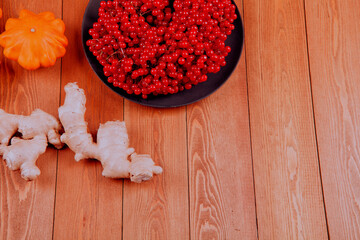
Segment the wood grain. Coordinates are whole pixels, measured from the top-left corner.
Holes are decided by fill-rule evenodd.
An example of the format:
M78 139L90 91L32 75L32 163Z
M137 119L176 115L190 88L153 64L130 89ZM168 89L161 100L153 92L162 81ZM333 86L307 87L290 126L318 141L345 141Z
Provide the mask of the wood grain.
M58 152L52 147L37 161L42 174L36 181L25 182L18 171L9 171L0 158L0 239L247 239L281 239L360 239L360 212L359 208L360 190L360 49L360 2L356 0L303 0L244 0L244 14L246 49L236 70L227 83L212 96L190 106L176 109L157 109L145 107L126 101L106 88L91 70L82 51L81 40L81 23L87 1L56 0L52 1L6 0L0 2L3 14L0 24L1 32L8 17L17 17L21 9L28 9L36 12L53 11L58 18L63 15L70 44L66 56L53 67L34 71L25 71L14 62L7 60L0 53L0 108L12 113L28 114L37 107L55 115L65 96L63 88L68 82L78 82L87 94L87 118L90 130L95 135L100 123L117 119L126 121L131 143L139 153L151 153L156 163L164 167L164 173L147 183L135 184L127 180L111 180L101 176L102 168L99 162L89 160L76 163L73 152L67 149ZM314 107L319 156L317 152L312 103ZM322 176L325 204L323 200L319 168ZM327 214L329 237L327 231L324 206ZM309 60L307 55L306 32L308 42ZM236 0L237 5L241 9L242 1ZM310 81L314 92L312 101ZM249 94L249 111L247 99L247 89ZM251 129L250 143L249 120Z
M319 1L305 1L311 76L314 98L315 116L322 176L330 237L334 239L360 239L360 210L359 206L360 196L360 74L360 2L356 0L347 0L343 1L335 0L329 1L321 0Z
M19 171L10 171L6 166L5 162L0 157L0 239L50 239L52 235L54 201L55 197L56 164L57 160L57 152L54 148L49 147L45 154L41 155L37 162L37 164L41 171L41 175L34 181L28 182L21 178ZM23 69L15 62L5 59L2 53L3 49L1 49L0 58L0 108L11 113L29 115L35 108L40 108L47 112L56 116L59 99L61 62L57 61L56 65L50 68L33 71L28 71ZM0 32L4 31L5 21L10 17L18 17L20 10L25 8L37 13L45 11L50 11L54 12L56 16L61 18L61 1L37 1L15 0L13 1L1 1L0 6L3 10L3 17L0 21Z
M212 96L195 104L188 106L187 120L188 124L188 146L190 189L190 219L191 239L257 239L257 234L251 152L246 78L245 59L245 52L236 70L226 84ZM236 1L238 8L242 10L242 1Z
M257 1L244 0L246 49L252 144L254 168L259 239L327 239L327 232L316 145L310 86L305 29L304 9L303 0L291 0Z
M139 153L150 153L156 163L163 167L164 173L155 177L151 181L139 184L133 183L125 179L124 191L123 224L123 239L177 239L182 240L189 239L189 224L187 160L186 149L186 121L185 108L169 109L156 109L141 106L137 104L125 100L125 122L126 120L131 145Z
M58 176L57 183L55 216L54 239L119 239L122 234L121 228L122 224L122 195L123 181L104 178L101 174L102 168L99 162L90 160L78 162L74 161L74 154L71 150L67 149L59 152ZM63 60L62 73L61 103L64 101L65 95L63 88L68 82L78 82L79 86L84 89L87 97L87 105L86 120L88 121L90 132L95 135L100 124L110 120L123 120L123 99L108 89L95 75L90 68L85 57L82 49L81 34L81 26L83 14L88 1L79 1L63 0L63 6L64 12L63 17L68 30L69 45L68 49L68 53Z

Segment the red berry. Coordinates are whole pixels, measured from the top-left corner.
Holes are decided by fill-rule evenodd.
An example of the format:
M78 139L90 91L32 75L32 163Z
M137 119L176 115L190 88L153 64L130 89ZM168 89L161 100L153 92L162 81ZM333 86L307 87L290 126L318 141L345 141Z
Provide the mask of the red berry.
M185 64L186 60L182 57L178 59L178 63L181 65Z
M188 90L192 88L192 85L190 83L186 83L184 87L186 88L184 89L188 89Z
M141 95L146 99L149 94L174 94L185 89L191 89L193 85L207 81L207 72L217 73L221 67L226 65L225 57L231 52L231 48L225 45L225 41L234 28L234 22L237 17L235 12L236 8L229 0L222 1L214 0L175 0L173 4L174 10L170 9L168 0L134 0L130 1L111 0L100 2L100 7L98 12L99 18L88 32L92 38L85 43L104 69L104 75L108 77L107 81L115 86L123 89L129 94Z

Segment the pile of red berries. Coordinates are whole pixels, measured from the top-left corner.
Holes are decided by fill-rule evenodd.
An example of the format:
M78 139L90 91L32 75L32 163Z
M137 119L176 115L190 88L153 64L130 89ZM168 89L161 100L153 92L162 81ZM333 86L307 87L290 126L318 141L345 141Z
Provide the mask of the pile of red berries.
M88 31L92 38L86 42L87 46L103 67L104 75L108 77L108 82L115 86L123 89L129 94L141 95L144 99L150 94L172 94L182 91L207 80L207 73L217 73L221 67L226 65L225 58L231 50L230 46L225 46L225 41L234 28L233 22L238 17L235 13L236 7L228 0L174 0L172 9L169 5L169 0L115 0L101 2L98 21L93 24L93 28Z

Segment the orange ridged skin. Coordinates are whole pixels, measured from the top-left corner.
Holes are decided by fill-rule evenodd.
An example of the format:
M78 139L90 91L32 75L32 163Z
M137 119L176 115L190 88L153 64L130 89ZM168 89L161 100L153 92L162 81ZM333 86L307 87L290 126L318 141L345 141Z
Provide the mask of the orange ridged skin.
M28 70L34 70L43 67L49 67L55 65L56 59L64 56L66 52L66 46L68 45L68 41L64 34L65 30L65 23L60 19L56 19L54 14L51 12L45 12L37 14L27 10L21 10L19 18L12 18L8 19L5 26L5 31L0 36L0 44L4 49L4 55L8 58L17 61L24 68Z

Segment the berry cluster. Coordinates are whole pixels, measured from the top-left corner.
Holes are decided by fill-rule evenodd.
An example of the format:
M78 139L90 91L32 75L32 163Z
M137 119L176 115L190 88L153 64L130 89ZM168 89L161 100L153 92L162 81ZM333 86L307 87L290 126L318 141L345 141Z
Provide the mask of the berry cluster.
M225 58L231 50L230 46L225 46L225 41L234 28L233 22L238 17L235 13L236 7L228 0L175 0L171 9L169 5L169 0L115 0L111 1L102 1L99 10L99 19L88 32L93 37L86 43L90 50L103 67L104 75L108 77L108 82L115 86L123 89L129 94L141 95L144 99L150 94L156 95L161 94L172 94L182 91L207 80L207 73L217 73L221 67L226 65Z

